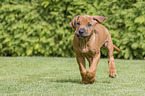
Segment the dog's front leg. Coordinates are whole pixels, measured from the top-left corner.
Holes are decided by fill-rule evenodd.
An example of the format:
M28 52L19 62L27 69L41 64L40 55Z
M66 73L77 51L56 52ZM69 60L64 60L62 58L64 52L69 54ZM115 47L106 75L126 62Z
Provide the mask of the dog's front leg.
M100 57L100 52L96 54L94 58L93 58L91 62L90 67L87 73L87 81L92 84L93 83L94 83L96 77L96 73L97 67Z
M76 54L77 63L78 63L81 76L82 76L82 82L83 84L87 84L88 83L86 79L86 72L87 74L85 63L85 59L82 55L81 57L81 54Z

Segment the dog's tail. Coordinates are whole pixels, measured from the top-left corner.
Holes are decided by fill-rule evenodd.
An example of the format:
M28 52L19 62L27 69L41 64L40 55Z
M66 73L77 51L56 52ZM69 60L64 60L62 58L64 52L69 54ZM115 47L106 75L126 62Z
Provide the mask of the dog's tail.
M117 47L114 45L113 46L114 48L120 52L122 51Z

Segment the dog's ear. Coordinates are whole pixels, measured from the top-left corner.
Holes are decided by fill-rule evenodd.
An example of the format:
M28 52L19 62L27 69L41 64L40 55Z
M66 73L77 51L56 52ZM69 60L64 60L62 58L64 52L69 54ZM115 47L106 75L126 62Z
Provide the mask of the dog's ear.
M75 30L76 28L76 23L80 16L79 14L78 16L77 16L69 23L70 27L74 28Z
M108 19L108 17L100 16L93 16L91 17L99 23L101 23L106 19Z

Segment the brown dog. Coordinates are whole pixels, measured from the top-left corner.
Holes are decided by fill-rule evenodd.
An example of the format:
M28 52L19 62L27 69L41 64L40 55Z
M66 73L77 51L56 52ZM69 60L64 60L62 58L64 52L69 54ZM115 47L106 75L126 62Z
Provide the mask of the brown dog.
M100 49L104 43L106 45L104 46L108 49L109 59L109 76L113 78L116 77L117 73L116 73L114 57L113 56L113 50L114 48L119 51L121 50L114 45L113 44L111 39L111 35L110 35L108 30L104 26L99 23L103 22L103 21L108 18L101 16L94 16L84 15L82 16L78 15L69 23L71 27L75 29L75 33L73 43L73 47L76 53L76 58L79 65L79 69L82 77L82 83L85 84L90 84L94 83L96 75L96 71L97 67L100 57ZM85 65L85 58L88 60L89 64L89 69L87 72Z

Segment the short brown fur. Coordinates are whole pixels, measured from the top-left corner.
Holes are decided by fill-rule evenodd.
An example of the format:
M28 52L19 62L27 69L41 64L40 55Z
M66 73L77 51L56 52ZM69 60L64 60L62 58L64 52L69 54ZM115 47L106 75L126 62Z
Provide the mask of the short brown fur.
M83 16L78 15L70 22L70 26L75 29L75 33L73 43L73 48L76 53L76 57L79 67L80 72L82 77L82 83L85 84L90 84L94 83L96 77L96 73L97 67L100 57L100 49L103 45L104 44L108 51L109 59L109 76L113 78L116 77L117 73L116 73L114 57L113 56L113 52L114 48L120 51L120 49L116 47L113 43L111 39L111 36L107 28L100 24L102 22L108 18L101 16L97 16L81 15ZM85 58L88 60L89 64L89 69L87 72L85 62Z

